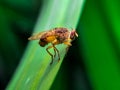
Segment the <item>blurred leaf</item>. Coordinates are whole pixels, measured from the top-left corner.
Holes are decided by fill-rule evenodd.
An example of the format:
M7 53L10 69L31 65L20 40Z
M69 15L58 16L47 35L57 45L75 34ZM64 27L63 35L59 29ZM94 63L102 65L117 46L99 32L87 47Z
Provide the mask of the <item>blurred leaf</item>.
M82 31L79 32L80 36L81 36L82 44L83 54L85 61L84 61L86 65L87 71L89 75L91 82L93 86L94 90L120 90L120 79L119 66L118 62L120 59L119 55L120 49L119 50L120 43L119 45L120 38L119 40L120 32L119 34L120 26L118 25L120 18L120 17L118 17L117 13L120 13L120 12L117 11L115 7L118 7L117 0L108 2L108 0L104 2L103 0L102 1L98 1L90 0L92 1L87 1L84 9L83 14L81 21ZM110 33L113 32L115 33ZM118 2L119 4L119 1Z
M36 2L39 0L29 0L29 3L28 0L0 0L0 4L1 4L7 7L12 7L10 8L17 7L13 9L15 9L22 11L20 10L25 11L27 12L30 11L34 9L33 6L36 7L34 6L38 4Z
M100 8L104 11L103 12L106 16L105 15L107 22L110 22L108 24L110 28L110 30L108 30L108 34L110 34L110 38L114 40L114 44L118 44L116 46L118 47L116 47L119 51L120 49L120 24L119 26L120 20L120 10L119 9L120 5L119 7L120 1L116 0L114 2L112 1L107 0L104 2L99 2L102 4L100 5L104 7L102 9L102 7Z
M20 42L18 42L18 38L16 36L12 31L10 26L10 22L8 16L7 9L5 12L4 8L0 7L0 50L2 57L3 59L4 57L4 61L3 61L6 65L8 68L6 69L9 69L9 72L7 72L8 76L10 74L12 70L11 71L11 66L13 70L14 66L14 65L11 64L16 62L17 61L13 61L20 58L20 53L22 52L22 48L23 48Z

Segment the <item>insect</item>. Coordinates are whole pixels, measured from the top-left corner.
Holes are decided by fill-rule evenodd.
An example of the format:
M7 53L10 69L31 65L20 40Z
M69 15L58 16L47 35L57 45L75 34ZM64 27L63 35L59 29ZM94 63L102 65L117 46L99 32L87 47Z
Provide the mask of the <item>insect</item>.
M55 47L56 45L64 43L66 45L68 46L66 47L70 47L72 44L71 43L77 36L78 38L78 35L74 29L73 28L70 32L67 28L60 27L56 27L58 28L54 28L50 30L41 32L28 38L28 40L39 40L39 45L43 47L44 47L48 44L51 43L51 45L46 48L46 50L50 56L51 56L52 60L50 63L51 65L53 62L53 60L55 56L56 56L56 52L58 55L58 60L59 62L60 58L59 50ZM54 55L48 50L50 49L53 48L55 54Z

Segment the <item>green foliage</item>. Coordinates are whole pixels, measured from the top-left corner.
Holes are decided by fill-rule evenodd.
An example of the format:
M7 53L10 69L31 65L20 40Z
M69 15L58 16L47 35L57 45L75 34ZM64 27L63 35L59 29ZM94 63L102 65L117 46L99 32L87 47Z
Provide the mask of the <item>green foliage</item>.
M6 72L3 79L1 76L2 71L0 73L0 86L1 84L1 80L4 84L6 78L10 76L14 69L16 64L17 60L21 59L20 63L6 89L9 90L49 90L47 89L56 90L71 90L69 89L76 90L120 90L120 76L119 72L120 48L120 24L119 26L120 20L119 1L117 0L112 1L108 0L87 0L83 9L84 0L24 0L0 0L0 70L7 71ZM50 67L51 58L46 51L46 47L41 47L38 45L38 41L30 41L26 49L24 49L25 45L23 41L27 42L28 35L25 39L22 35L19 36L19 33L24 35L24 36L31 33L33 26L34 26L33 34L56 27L66 27L70 29L75 28L79 34L79 38L74 42L72 43L73 45L68 52L63 64L61 65L65 56L66 52L65 50L66 46L62 45L57 46L60 52L61 58L60 62L58 62L58 57L56 56L52 65ZM35 26L34 23L38 15L38 17ZM39 7L39 15L36 13ZM53 53L53 50L50 51Z
M81 37L82 43L82 50L87 71L89 75L90 81L94 90L120 90L120 77L119 68L118 64L120 59L120 43L119 45L120 39L120 25L117 25L120 23L120 19L119 15L120 13L118 7L119 5L116 3L120 3L119 1L115 0L114 2L109 0L103 1L105 0L97 1L92 0L85 3L87 4L85 5L81 21L83 30L80 32L79 33Z

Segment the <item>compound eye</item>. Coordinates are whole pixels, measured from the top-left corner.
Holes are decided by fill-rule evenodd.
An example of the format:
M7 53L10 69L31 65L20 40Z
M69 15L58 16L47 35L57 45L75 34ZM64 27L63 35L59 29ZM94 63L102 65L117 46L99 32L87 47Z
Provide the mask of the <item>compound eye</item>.
M70 37L72 40L76 37L75 36L74 32L71 32Z

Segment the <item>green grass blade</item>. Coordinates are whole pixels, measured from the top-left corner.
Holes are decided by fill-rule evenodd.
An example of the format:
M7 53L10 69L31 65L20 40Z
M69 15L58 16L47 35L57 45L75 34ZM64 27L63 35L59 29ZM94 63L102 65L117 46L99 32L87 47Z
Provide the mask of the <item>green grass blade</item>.
M38 45L38 41L31 41L28 46L25 53L17 70L16 71L14 76L9 84L7 88L7 90L44 90L48 90L50 87L59 69L63 59L66 53L64 45L60 45L56 47L60 50L60 55L61 59L59 63L57 60L58 60L58 57L55 57L54 62L50 67L51 58L46 51L45 48L41 47ZM56 27L63 26L61 27L75 28L78 22L80 16L80 12L81 12L83 6L84 0L60 0L62 1L56 0L45 0L48 2L44 2L44 4L41 12L38 18L38 20L35 27L34 32L35 33L45 30L47 30Z
M118 22L120 21L119 14L117 13L120 13L118 9L119 5L117 4L118 2L113 1L110 2L107 0L107 4L104 0L94 2L96 1L91 0L91 1L86 2L86 6L85 6L82 19L81 19L83 30L84 31L80 32L81 36L82 44L83 53L82 51L85 60L84 60L86 65L87 71L89 75L91 84L94 89L95 90L120 90L120 75L119 71L120 49L119 50L120 44L120 26Z

